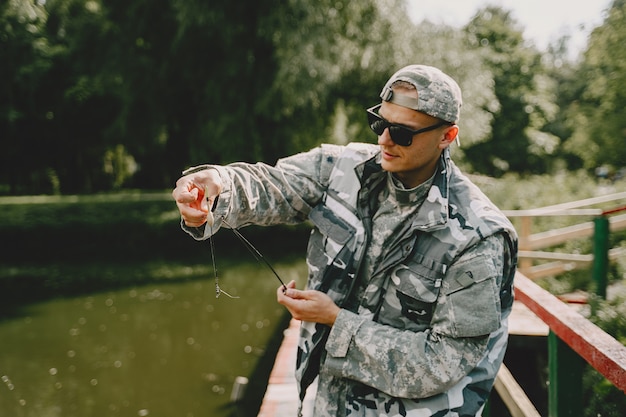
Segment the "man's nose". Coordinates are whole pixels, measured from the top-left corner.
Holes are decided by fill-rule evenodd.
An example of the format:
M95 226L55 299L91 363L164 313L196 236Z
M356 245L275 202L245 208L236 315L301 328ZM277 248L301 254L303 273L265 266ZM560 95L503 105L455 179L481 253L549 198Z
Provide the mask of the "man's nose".
M385 128L381 135L378 136L378 144L381 145L390 146L396 143L391 139L389 128Z

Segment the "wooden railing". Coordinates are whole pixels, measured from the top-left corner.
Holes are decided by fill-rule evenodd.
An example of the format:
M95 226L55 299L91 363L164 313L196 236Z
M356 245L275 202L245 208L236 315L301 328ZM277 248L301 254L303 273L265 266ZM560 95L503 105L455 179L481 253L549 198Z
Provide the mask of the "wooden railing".
M583 209L579 207L615 202L626 198L626 192L531 210L505 211L506 216L520 218L519 232L520 236L519 267L515 280L515 300L521 302L549 326L548 345L549 378L548 393L549 417L579 417L582 409L582 376L585 362L594 368L616 387L626 394L626 347L558 298L534 283L532 279L553 275L594 263L593 275L606 273L601 264L626 255L626 250L622 248L608 249L608 231L626 230L626 214L617 214L626 210L625 206L609 209L589 208ZM504 365L497 376L495 388L513 417L538 417L538 412ZM594 217L593 221L539 233L532 234L532 219L537 216L562 216L566 215ZM537 251L542 248L562 244L570 239L594 237L594 254L570 254ZM550 261L537 266L533 262L540 259ZM599 234L606 234L598 239Z
M583 267L588 267L594 260L594 254L573 254L539 251L541 249L562 244L572 239L589 238L593 237L598 225L596 219L601 219L605 217L609 224L609 231L614 232L626 229L626 214L620 214L616 211L597 208L581 208L600 204L613 203L622 200L626 200L626 192L603 196L529 210L505 210L504 212L509 218L519 218L519 269L523 274L532 279L557 275L564 272ZM532 234L533 219L547 216L571 216L595 218L591 221L586 221L575 225ZM622 248L609 249L606 258L610 261L626 255L626 249ZM535 266L535 260L545 260L550 261Z
M522 274L518 272L515 279L515 298L524 304L550 327L548 338L549 386L549 413L550 417L579 416L582 409L582 375L584 360L588 363L614 385L626 394L626 347L555 296L540 287Z

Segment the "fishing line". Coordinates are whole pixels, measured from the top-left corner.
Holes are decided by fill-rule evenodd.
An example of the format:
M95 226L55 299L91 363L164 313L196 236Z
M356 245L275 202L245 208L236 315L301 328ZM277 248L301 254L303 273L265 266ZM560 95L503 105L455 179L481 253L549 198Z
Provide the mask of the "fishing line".
M219 283L219 279L216 265L215 256L215 249L213 241L213 232L212 228L214 224L214 218L212 213L215 209L218 200L216 196L212 207L208 207L207 216L207 225L210 229L209 241L211 257L214 275L215 285L216 298L223 294L230 298L235 299L240 297L236 296L233 296L228 293L220 288ZM208 187L205 187L205 198L208 206L209 201L208 192Z
M276 271L269 262L256 248L252 243L248 240L235 228L228 223L222 215L222 222L232 230L233 232L246 247L250 251L257 261L263 261L269 268L273 273L283 287L283 291L287 290L286 286Z
M211 231L211 235L209 238L210 249L213 268L214 273L215 285L216 298L219 298L220 295L223 294L232 299L241 298L238 296L233 296L228 293L220 288L215 258L215 252L214 245L212 237L212 229Z
M287 288L280 276L269 262L251 242L243 236L239 230L228 223L222 215L221 220L227 226L244 245L254 257L258 261L262 261L273 273L283 287L283 292L287 291ZM231 298L240 298L236 296L232 296L220 288L215 258L215 251L212 237L213 233L212 229L214 222L213 212L216 208L219 196L216 196L212 205L208 210L207 215L207 226L211 228L209 239L212 263L214 272L216 291L216 299L222 293ZM208 187L205 187L205 196L208 206L209 198Z

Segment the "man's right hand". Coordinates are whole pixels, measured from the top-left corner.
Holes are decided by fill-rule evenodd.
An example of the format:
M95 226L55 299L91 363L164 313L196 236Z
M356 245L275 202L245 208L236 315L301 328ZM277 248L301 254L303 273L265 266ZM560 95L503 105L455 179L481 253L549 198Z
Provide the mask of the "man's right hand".
M190 227L199 227L206 223L208 214L216 198L220 193L222 189L222 184L220 176L217 170L208 168L182 177L177 180L175 189L173 190L172 195L176 203L182 218L185 224Z

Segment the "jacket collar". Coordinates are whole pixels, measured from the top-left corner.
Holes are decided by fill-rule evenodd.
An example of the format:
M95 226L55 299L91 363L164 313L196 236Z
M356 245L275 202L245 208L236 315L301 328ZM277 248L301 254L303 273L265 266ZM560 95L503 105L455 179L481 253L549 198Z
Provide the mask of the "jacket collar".
M429 231L443 228L447 224L449 216L449 188L452 162L451 161L449 148L446 148L441 155L432 185L413 223L413 227L421 231Z
M419 210L412 224L413 229L421 231L430 231L444 228L448 221L449 189L452 162L449 148L446 148L442 153L439 160L433 183L428 192L426 198ZM361 182L361 187L371 189L371 184L376 184L384 172L380 164L381 154L379 150L374 156L355 167Z

